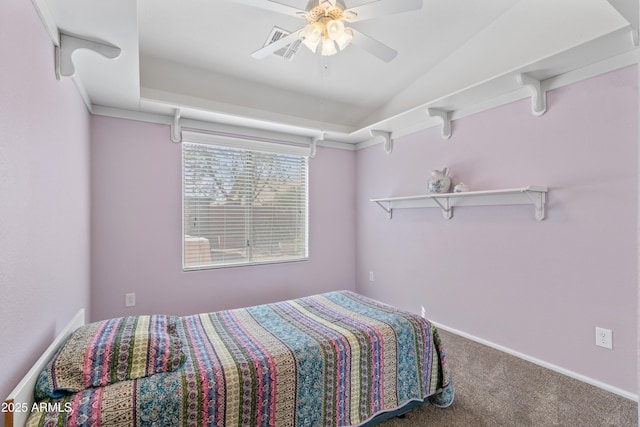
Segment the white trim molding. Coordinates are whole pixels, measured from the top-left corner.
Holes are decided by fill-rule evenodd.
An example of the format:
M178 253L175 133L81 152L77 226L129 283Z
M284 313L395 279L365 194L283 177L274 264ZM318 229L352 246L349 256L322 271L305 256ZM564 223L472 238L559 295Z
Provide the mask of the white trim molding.
M640 62L640 49L638 48L587 66L540 81L540 90L546 92L588 79L629 66L636 65ZM185 111L181 109L180 123L183 128L200 129L206 131L218 131L286 141L297 143L309 143L318 132L310 130L309 136L293 133L260 129L187 118ZM500 106L532 97L530 89L521 85L518 89L475 104L446 113L449 123L456 120L483 112ZM172 110L172 116L162 114L108 107L97 105L91 105L89 109L92 114L161 124L171 125L174 118ZM352 151L356 151L387 142L378 136L374 136L368 131L366 133L372 137L360 142L345 142L327 139L317 140L317 146L322 147ZM390 132L390 139L394 140L412 134L437 126L445 126L437 120L427 120L417 121L414 125ZM324 138L330 137L330 133L324 133Z
M281 143L298 144L300 145L311 144L314 137L310 137L292 134L257 129L191 119L185 118L180 110L179 125L181 133L184 128L194 130L200 130L206 132L239 135L243 135L252 139L265 139L277 141ZM94 105L90 111L93 115L166 125L173 127L175 123L175 114L171 117L161 114L150 113L104 106ZM320 139L316 141L317 147L321 147L351 151L357 150L355 144L341 142L324 139Z
M52 42L56 46L60 46L60 36L57 25L53 16L53 15L49 9L45 0L32 0L32 2Z
M182 130L182 141L200 144L209 144L234 148L271 152L282 154L287 154L305 157L309 157L311 152L311 141L305 145L291 144L280 142L281 141L252 138L241 135L231 135L197 132Z
M540 81L541 88L545 93L566 86L589 79L630 66L640 64L640 49L634 49L599 62ZM477 114L504 105L522 100L532 96L528 88L522 86L518 90L506 93L473 105L467 106L449 113L449 119L453 121ZM393 140L441 125L437 121L428 120L416 124L410 127L392 131ZM376 137L371 139L355 144L356 150L366 149L381 143Z
M607 391L636 402L639 402L639 395L635 394L611 385L550 363L525 354L464 332L433 321L430 322L439 329L446 331L492 348L542 367L564 375Z

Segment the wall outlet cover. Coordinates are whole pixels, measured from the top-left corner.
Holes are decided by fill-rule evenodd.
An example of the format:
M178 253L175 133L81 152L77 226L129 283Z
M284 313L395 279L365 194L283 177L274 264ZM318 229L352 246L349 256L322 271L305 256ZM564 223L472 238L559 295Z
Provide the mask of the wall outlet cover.
M136 297L135 293L128 293L126 294L125 295L125 307L132 307L136 305Z
M596 327L595 330L595 345L612 350L612 331L604 328Z

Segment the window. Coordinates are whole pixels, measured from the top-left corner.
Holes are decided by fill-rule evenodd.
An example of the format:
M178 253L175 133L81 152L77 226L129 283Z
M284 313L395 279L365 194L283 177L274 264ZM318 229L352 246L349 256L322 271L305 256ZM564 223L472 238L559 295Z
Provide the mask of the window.
M303 260L308 258L308 161L307 156L191 142L183 142L183 266L184 270Z

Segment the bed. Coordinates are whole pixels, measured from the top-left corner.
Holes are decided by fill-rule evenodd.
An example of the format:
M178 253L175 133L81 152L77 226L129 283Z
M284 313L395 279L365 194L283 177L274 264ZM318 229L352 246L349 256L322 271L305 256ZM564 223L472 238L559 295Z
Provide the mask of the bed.
M79 327L71 326L42 360L22 386L35 387L35 392L15 391L5 403L5 419L5 426L20 425L26 415L30 426L80 425L93 426L351 426L374 425L426 402L441 407L450 406L454 395L453 384L437 329L426 319L349 291L336 291L287 301L244 308L181 317L160 315L126 317L96 322Z

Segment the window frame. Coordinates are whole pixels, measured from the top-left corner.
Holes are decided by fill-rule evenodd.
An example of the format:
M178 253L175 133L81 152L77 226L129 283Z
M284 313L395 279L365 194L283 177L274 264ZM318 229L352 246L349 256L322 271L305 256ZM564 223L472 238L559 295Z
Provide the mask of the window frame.
M183 143L181 147L181 185L182 209L181 216L182 220L181 233L181 257L182 271L187 272L192 271L213 270L223 268L233 268L309 261L309 189L310 173L309 148L296 145L238 138L221 135L208 134L183 131ZM186 199L185 186L185 144L191 144L212 146L223 150L260 152L288 156L297 156L304 160L304 246L302 256L293 256L289 258L257 261L255 260L191 266L187 266L187 260L185 256L185 247L187 234L185 210ZM254 235L245 227L245 231L250 236L249 240L253 240ZM247 222L247 217L245 212L245 222Z

